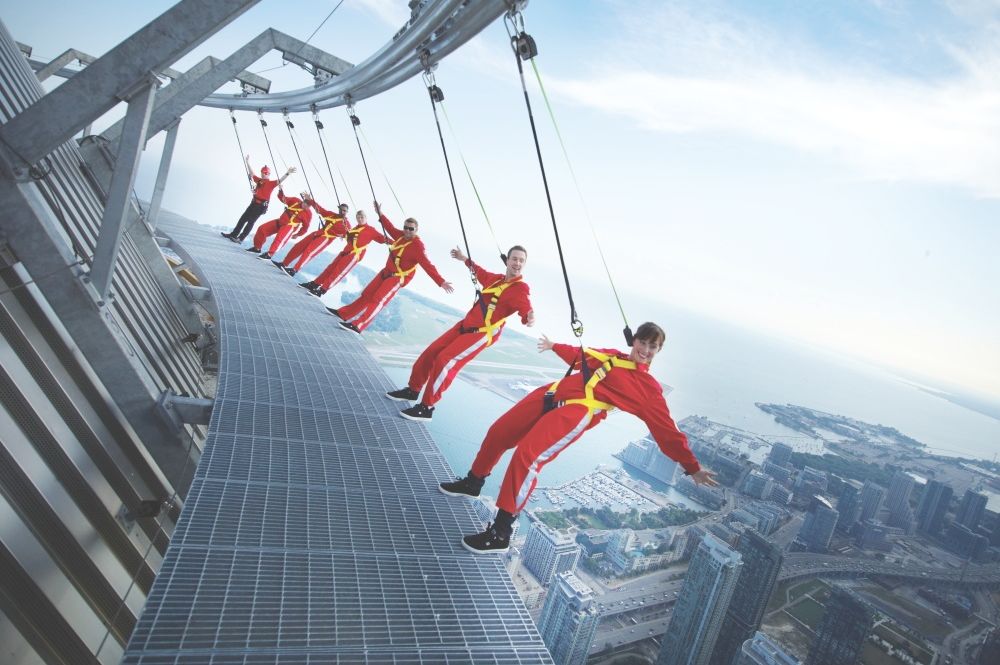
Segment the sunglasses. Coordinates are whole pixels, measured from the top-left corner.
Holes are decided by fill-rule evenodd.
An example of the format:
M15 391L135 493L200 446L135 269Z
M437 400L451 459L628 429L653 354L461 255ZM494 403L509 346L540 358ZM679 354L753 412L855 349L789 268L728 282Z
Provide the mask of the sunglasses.
M417 227L413 226L404 226L404 230L407 231L415 231Z

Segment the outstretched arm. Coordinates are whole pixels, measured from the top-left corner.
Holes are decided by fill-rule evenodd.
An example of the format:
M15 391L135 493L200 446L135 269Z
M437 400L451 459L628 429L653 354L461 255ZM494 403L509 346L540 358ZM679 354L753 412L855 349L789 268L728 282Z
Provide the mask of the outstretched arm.
M278 180L279 185L291 174L295 173L297 170L295 166L290 166L287 170L285 174Z

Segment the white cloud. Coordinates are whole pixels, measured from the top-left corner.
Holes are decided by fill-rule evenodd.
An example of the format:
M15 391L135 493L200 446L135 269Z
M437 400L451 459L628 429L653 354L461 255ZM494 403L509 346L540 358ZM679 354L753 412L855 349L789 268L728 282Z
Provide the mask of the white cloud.
M665 132L731 132L842 160L866 177L877 180L929 182L964 187L981 196L1000 198L1000 145L995 141L1000 129L1000 49L994 46L997 26L986 26L981 31L983 47L970 44L945 46L960 73L943 80L917 79L858 64L839 63L800 45L790 48L791 36L782 36L753 24L715 16L696 17L672 7L629 26L631 33L619 41L626 46L615 64L606 65L588 79L560 80L549 77L548 87L578 103L629 117L650 130ZM654 43L647 39L654 31L660 35Z

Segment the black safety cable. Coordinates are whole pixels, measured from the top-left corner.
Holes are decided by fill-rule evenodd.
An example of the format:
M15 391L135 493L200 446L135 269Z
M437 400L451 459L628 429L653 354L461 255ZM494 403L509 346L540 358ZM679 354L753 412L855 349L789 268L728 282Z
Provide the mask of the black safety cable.
M325 145L321 131L324 127L322 123L319 119L317 110L313 107L313 118L325 161L336 199L339 207L341 204L341 200L338 192Z
M299 163L306 186L310 199L314 199L314 195L309 181L307 173L298 148L294 133L294 125L291 121L286 110L283 115L286 126L287 127L291 142Z
M255 191L253 180L251 176L252 174L246 160L247 153L244 152L241 141L237 125L237 121L233 109L230 109L230 114L234 131L238 145L238 150L239 148L241 162L248 176L248 180L252 191Z
M623 332L627 345L631 347L633 343L633 333L630 327L619 295L615 283L603 252L602 245L599 239L590 215L590 208L586 203L581 188L564 142L551 104L542 81L536 59L532 58L531 63L540 90L558 139L587 221L613 293L617 303L625 326Z
M582 337L583 331L583 325L578 316L576 310L562 248L549 187L545 170L538 136L529 96L526 85L522 63L522 59L529 59L537 55L537 48L532 37L523 31L523 19L521 19L521 30L518 30L515 21L521 17L518 11L514 16L507 14L505 20L517 66L532 132L538 160L553 228L566 289L571 312L571 325L574 335L578 338Z
M267 130L267 123L263 116L263 110L258 109L258 115L267 148L272 161L272 165L277 176L278 167L269 141ZM278 187L279 191L283 191L279 177Z
M466 255L470 261L469 270L471 280L476 292L476 300L484 310L484 317L486 306L482 298L481 289L474 270L471 265L472 259L461 210L455 186L442 130L437 111L437 103L444 100L443 92L435 83L433 72L429 70L424 73L424 81L427 87L443 154L446 168L466 251Z
M374 191L373 185L358 132L358 128L361 123L354 110L353 103L349 102L347 106L348 113L356 139L363 165L373 198L373 201L379 201ZM375 210L384 233L388 238L392 238L382 220L382 216L380 210Z
M583 325L577 314L566 267L545 170L537 132L523 70L522 59L530 59L536 56L538 52L534 39L524 31L523 18L519 11L514 10L505 15L505 23L510 39L517 66L530 123L556 242L570 308L572 330L578 340L580 348L581 376L584 386L588 383L591 373L587 363L586 351L582 341ZM573 364L567 370L567 376L571 373Z

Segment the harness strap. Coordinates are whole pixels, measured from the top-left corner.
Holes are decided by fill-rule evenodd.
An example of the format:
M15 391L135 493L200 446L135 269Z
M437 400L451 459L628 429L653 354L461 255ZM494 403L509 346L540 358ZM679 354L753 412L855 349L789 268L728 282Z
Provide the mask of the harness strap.
M584 348L585 354L600 361L602 365L594 370L589 379L584 386L585 397L558 402L553 406L560 406L574 404L582 404L592 411L610 411L614 409L614 405L595 399L594 390L598 383L605 378L612 369L617 368L634 370L638 367L635 362L627 359L623 359L588 348ZM553 383L546 392L554 395L562 379Z
M399 278L401 284L407 276L416 271L416 265L406 271L401 268L401 259L404 251L412 242L413 240L400 244L401 238L393 242L390 246L390 250L396 270L395 272L388 275Z
M487 338L487 347L494 343L494 338L504 326L507 316L494 323L492 318L498 302L504 291L512 285L520 281L519 277L511 282L506 282L502 279L481 291L483 295L489 294L492 296L489 303L484 309L484 326L476 328L462 328L462 332L469 333L485 333ZM479 304L483 304L482 298Z
M365 247L359 247L357 243L360 235L364 228L362 224L349 230L346 236L349 245L345 247L344 253L352 253L356 258L360 258L361 254L365 252Z

